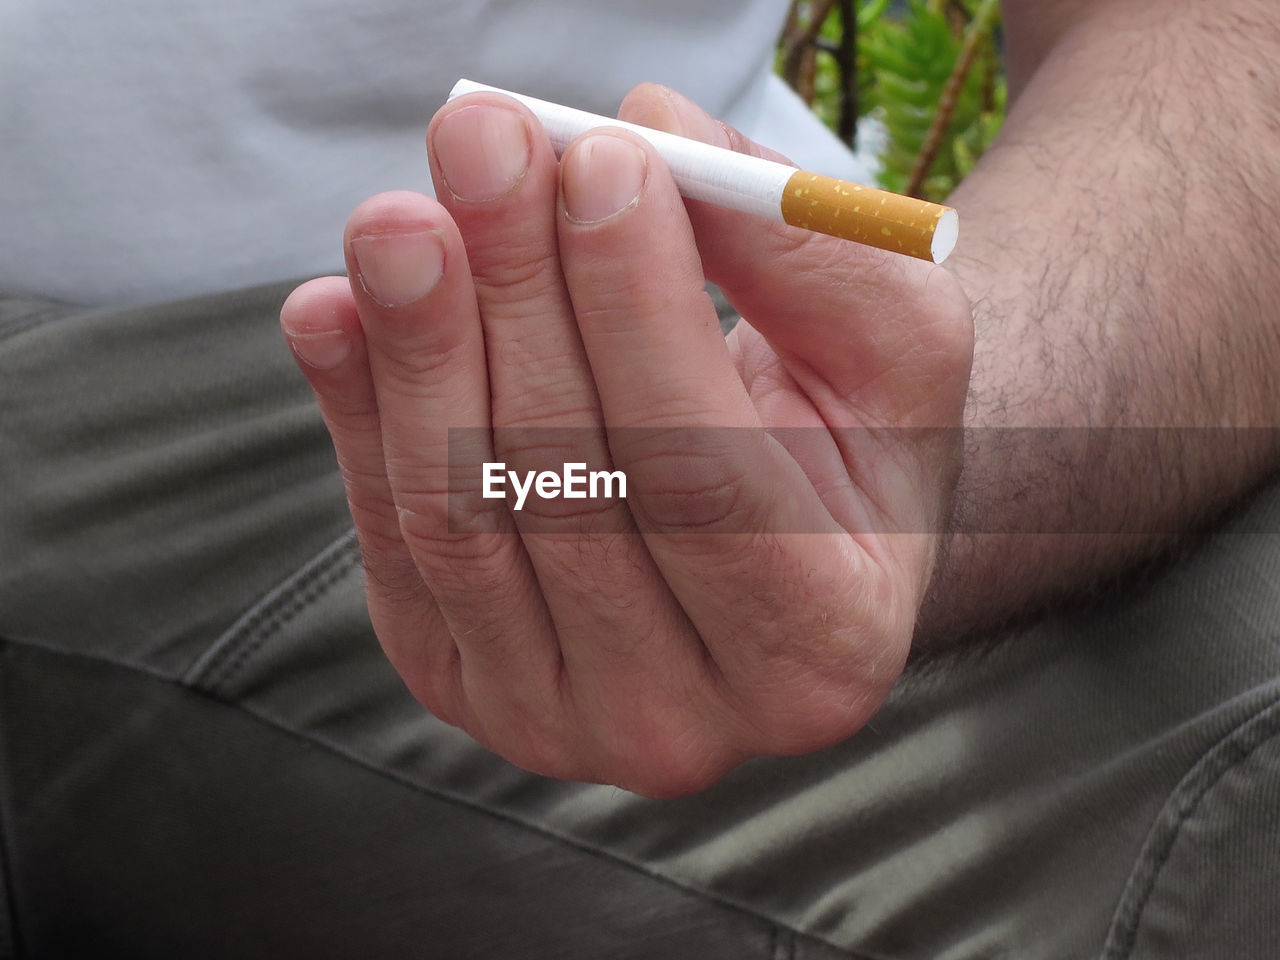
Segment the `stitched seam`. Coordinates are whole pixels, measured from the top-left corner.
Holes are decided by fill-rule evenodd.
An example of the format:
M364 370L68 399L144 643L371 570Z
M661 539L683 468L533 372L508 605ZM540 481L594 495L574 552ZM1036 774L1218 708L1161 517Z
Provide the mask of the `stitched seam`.
M1155 824L1119 904L1104 950L1104 960L1126 960L1131 956L1147 907L1184 827L1204 798L1226 775L1251 756L1255 750L1277 736L1276 732L1267 733L1270 727L1268 714L1280 701L1273 701L1244 721L1204 753L1168 799ZM1214 772L1213 763L1219 755L1230 756L1239 752L1236 756ZM1130 898L1128 888L1135 881L1141 884L1134 899ZM1152 860L1150 847L1159 847L1159 853ZM1249 728L1256 723L1262 734ZM1171 823L1164 822L1169 815L1175 818ZM1207 768L1213 775L1203 772Z
M276 632L300 611L299 603L312 602L332 584L335 578L329 576L336 566L340 577L355 559L347 548L352 536L348 531L317 554L308 562L266 594L213 643L187 674L186 680L192 684L216 687L244 665L247 658L271 635ZM308 600L298 595L314 593ZM243 648L246 644L252 648L246 653Z
M242 703L230 703L214 695L197 690L192 691L238 709L273 729L308 743L319 746L361 768L412 790L518 827L568 846L594 857L637 872L654 880L702 899L742 913L785 931L791 941L789 956L794 956L796 937L815 941L840 952L850 960L890 960L882 956L854 952L819 935L800 930L729 896L659 872L642 861L633 860L619 853L595 846L577 837L561 833L542 823L525 819L507 810L485 806L467 797L448 790L424 786L393 771L376 765L326 738L296 730L259 713Z
M283 735L320 748L368 772L425 796L461 807L476 814L489 817L572 848L592 857L641 874L652 880L698 898L745 915L784 931L791 937L793 955L795 938L802 938L832 948L851 960L889 960L885 957L852 951L817 934L801 930L721 893L705 889L687 881L658 872L644 862L630 859L618 853L595 846L577 837L560 833L544 824L524 819L509 811L486 806L460 794L415 782L392 770L379 766L324 737L294 729L242 703L230 700L205 689L191 686L179 679L156 674L129 663L122 663L81 651L64 650L25 641L0 638L0 642L34 649L51 656L73 658L127 671L156 682L175 686L187 694L236 711Z
M1197 812L1202 801L1225 776L1245 761L1261 746L1280 735L1272 734L1249 747L1246 751L1217 773L1180 813L1176 825L1172 830L1164 848L1152 863L1150 881L1141 892L1137 901L1132 921L1119 940L1123 951L1119 956L1123 960L1128 960L1136 943L1137 937L1142 927L1145 911L1158 885L1160 877L1171 858L1184 827L1193 814Z
M256 652L291 621L330 589L360 561L353 531L347 531L270 591L244 613L200 655L183 676L183 682L191 686L216 689L229 682L243 669Z
M1204 752L1172 792L1156 818L1123 891L1103 947L1102 960L1129 960L1142 927L1145 911L1186 824L1203 800L1226 775L1251 757L1255 751L1280 735L1280 697L1276 697L1263 704Z
M334 564L330 569L299 585L301 589L291 599L287 605L264 623L260 632L241 645L233 658L226 662L226 667L218 677L210 682L213 690L231 682L263 645L309 606L322 596L354 566L359 557L350 555L344 562Z

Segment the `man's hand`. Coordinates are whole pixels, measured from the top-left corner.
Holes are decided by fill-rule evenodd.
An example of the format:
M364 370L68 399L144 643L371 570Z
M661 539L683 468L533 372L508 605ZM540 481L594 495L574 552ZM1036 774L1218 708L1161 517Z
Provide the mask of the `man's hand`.
M552 776L609 782L653 796L704 788L748 756L809 751L842 739L863 725L887 694L905 660L958 463L959 426L968 382L973 337L967 301L950 275L934 266L682 201L662 160L641 139L620 130L595 131L571 145L560 164L535 119L514 100L482 93L446 105L427 136L439 202L411 193L383 194L359 206L344 239L351 280L316 280L296 290L282 311L282 325L315 390L334 441L366 563L369 607L379 639L410 689L431 711L523 767ZM627 500L527 504L522 512L459 487L458 477L496 460L521 473L581 462L627 474ZM670 91L645 86L624 104L625 118L755 150ZM705 288L704 261L746 318L726 343Z

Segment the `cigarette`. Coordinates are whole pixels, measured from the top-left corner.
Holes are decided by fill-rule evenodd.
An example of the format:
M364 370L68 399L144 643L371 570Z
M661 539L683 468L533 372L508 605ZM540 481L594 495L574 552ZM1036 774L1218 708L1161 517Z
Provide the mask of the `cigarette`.
M682 196L940 264L954 249L958 236L958 215L953 208L801 170L782 164L463 79L454 86L448 100L474 92L494 92L513 98L528 107L540 121L559 157L573 139L590 130L607 127L626 129L646 139L666 161Z

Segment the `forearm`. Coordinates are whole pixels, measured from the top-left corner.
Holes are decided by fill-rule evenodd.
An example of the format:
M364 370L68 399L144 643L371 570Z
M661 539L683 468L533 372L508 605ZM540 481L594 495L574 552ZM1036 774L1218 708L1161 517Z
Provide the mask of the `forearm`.
M1235 0L1211 8L1192 2L1057 5L1054 15L1079 20L1047 49L1033 5L1011 4L1006 17L1017 94L1001 139L953 198L966 227L952 268L974 300L977 343L967 418L968 441L951 534L919 622L918 641L925 646L992 627L1085 588L1158 551L1254 486L1280 459L1273 431L1228 429L1280 425L1280 403L1270 390L1280 353L1280 273L1272 249L1280 198L1280 140L1274 105L1280 102L1280 32L1262 2Z

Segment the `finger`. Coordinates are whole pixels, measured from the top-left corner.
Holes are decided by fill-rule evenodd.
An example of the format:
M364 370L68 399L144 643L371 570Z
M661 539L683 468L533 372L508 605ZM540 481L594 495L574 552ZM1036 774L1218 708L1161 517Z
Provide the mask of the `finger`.
M560 225L561 255L579 326L598 387L615 459L633 483L629 498L656 562L700 634L728 686L779 721L778 728L750 734L776 749L849 730L865 719L864 702L850 694L849 676L832 665L849 662L847 635L824 631L820 614L846 602L848 584L881 580L861 555L847 550L840 532L796 463L764 432L728 355L699 271L699 259L682 202L663 162L639 137L608 128L585 136L568 147L562 162L564 216ZM793 625L777 622L776 605L794 600L815 611L814 631L797 644ZM803 536L798 531L832 533L831 537ZM846 712L834 724L828 708ZM737 709L737 717L759 715L750 709ZM867 654L874 661L885 651L873 649ZM812 587L832 586L830 596ZM860 637L872 649L878 640Z
M973 341L971 311L962 289L946 270L913 259L696 202L687 204L707 270L749 323L738 337L749 342L753 327L765 337L799 391L809 399L836 441L847 473L864 495L858 498L827 498L843 524L850 530L938 531L961 462L957 430L967 396ZM636 89L622 105L628 119L766 159L785 160L711 117L686 98L666 88L648 85ZM912 569L930 555L928 537L897 538L892 557L904 571Z
M561 267L557 236L558 163L547 138L528 109L502 95L478 94L449 103L435 117L427 134L437 192L458 226L466 244L487 348L495 457L519 477L543 470L562 472L566 463L585 463L587 471L612 471L596 388L577 327ZM651 670L652 664L701 663L693 633L637 533L624 500L607 497L549 500L531 497L513 516L537 574L561 647L567 681L576 703L599 729L621 730L638 725L631 688L644 685L651 700L664 699L685 702L701 671Z
M481 93L451 101L434 116L428 132L429 155L438 196L457 224L465 242L488 351L492 422L498 427L535 420L539 425L592 426L598 422L598 402L568 302L556 246L554 211L558 179L557 161L548 140L527 108L506 96Z
M489 396L483 338L466 256L461 239L447 213L435 201L418 194L394 193L377 196L358 207L347 224L346 247L352 290L368 344L389 483L398 512L401 533L459 648L469 731L485 742L498 742L489 731L512 727L539 730L558 714L560 659L549 617L532 568L502 502L481 498L479 483L458 483L450 461L475 466L493 459L489 436ZM449 638L430 637L426 642L441 643Z
M457 698L458 653L452 643L422 644L421 637L448 633L401 535L397 513L386 474L377 404L362 330L346 277L328 277L311 281L294 290L281 308L280 321L285 337L316 395L321 414L332 439L363 558L370 615L386 653L418 699L441 719L455 724L461 720Z
M690 200L688 208L708 276L719 285L748 322L766 336L832 426L857 425L867 417L896 426L951 425L967 391L967 354L971 352L972 328L968 299L948 271L913 259ZM621 118L748 154L786 162L783 157L750 141L673 90L650 84L635 89L623 102Z
M560 267L555 230L555 203L558 185L557 159L529 110L506 96L479 93L447 104L433 120L427 138L437 190L466 243L486 349L495 456L520 476L570 461L585 461L606 470L608 463L596 390L576 327ZM535 497L513 515L522 533L557 532L595 526L625 531L625 509L620 516L613 504L600 507L614 518L589 516L592 507L560 501L562 509ZM542 542L530 538L526 541L535 561Z

